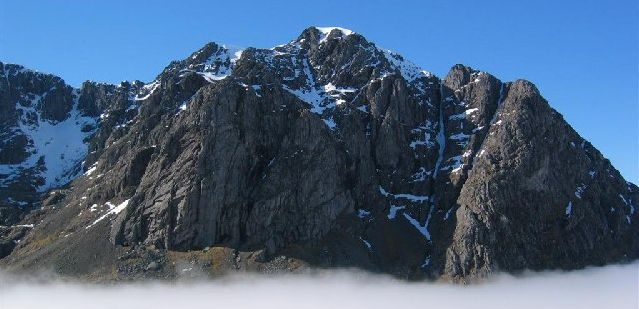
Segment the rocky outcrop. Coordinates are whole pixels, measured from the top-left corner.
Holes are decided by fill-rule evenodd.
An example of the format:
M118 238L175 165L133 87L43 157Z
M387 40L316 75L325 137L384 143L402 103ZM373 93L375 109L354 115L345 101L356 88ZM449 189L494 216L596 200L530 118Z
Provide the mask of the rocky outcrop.
M457 278L498 270L514 270L582 267L588 265L601 265L633 256L637 253L636 221L633 201L638 199L637 187L624 181L604 157L569 126L558 113L551 108L531 83L520 80L508 85L481 151L474 161L473 166L457 200L460 206L456 214L458 220L452 245L447 252L446 273Z
M639 190L624 179L597 150L581 138L541 96L532 84L525 81L503 82L489 74L457 64L443 80L346 29L311 27L290 43L270 49L233 49L211 43L182 61L171 62L152 83L126 82L118 86L86 82L81 89L71 91L72 104L46 114L60 119L80 115L94 120L84 127L83 175L76 178L64 192L46 196L43 190L34 201L45 198L44 217L1 263L14 270L48 266L66 274L107 278L130 278L140 276L177 276L171 260L185 252L204 250L190 257L212 272L242 269L266 271L319 267L351 266L388 273L405 278L441 278L462 281L500 271L557 268L569 269L635 259L639 254L635 208ZM21 148L20 139L7 132L11 144ZM23 106L7 98L1 106ZM72 267L69 261L82 261L82 268ZM63 100L65 91L52 97ZM27 180L38 182L37 173Z

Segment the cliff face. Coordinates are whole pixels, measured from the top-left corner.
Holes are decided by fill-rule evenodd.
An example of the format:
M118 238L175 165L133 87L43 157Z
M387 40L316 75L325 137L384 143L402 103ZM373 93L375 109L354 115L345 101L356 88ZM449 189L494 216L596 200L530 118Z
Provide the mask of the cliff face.
M25 151L0 151L3 167L33 159L28 150L31 135L23 134L26 106L33 106L41 119L53 124L69 119L92 125L81 130L83 149L58 181L38 183L40 173L22 174L32 199L18 199L18 190L4 184L2 195L35 208L43 198L44 205L22 219L23 223L36 222L34 229L16 226L19 215L3 220L15 225L5 228L5 239L25 238L1 263L11 269L53 268L62 274L115 278L180 275L175 262L185 260L215 274L232 269L267 271L313 267L355 266L408 278L443 278L463 281L501 270L572 268L636 259L639 253L636 205L639 189L625 180L595 148L579 136L527 81L503 82L487 73L456 64L443 81L390 51L382 50L360 35L342 28L311 28L290 43L270 49L233 50L211 43L184 60L171 63L151 84L123 83L120 87L86 82L78 91L65 85L51 99L31 98L30 105L16 99L29 93L45 93L12 86L15 75L5 74L7 82L0 85L1 107L18 115L3 120L4 145ZM46 76L30 72L26 80ZM73 180L69 186L40 194ZM64 81L46 74L48 79L64 85ZM44 167L51 161L44 155Z

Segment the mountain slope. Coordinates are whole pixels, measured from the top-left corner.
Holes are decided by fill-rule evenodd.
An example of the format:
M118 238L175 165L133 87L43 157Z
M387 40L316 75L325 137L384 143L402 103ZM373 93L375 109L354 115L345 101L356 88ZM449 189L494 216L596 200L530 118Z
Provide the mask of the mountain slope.
M528 81L503 82L487 73L456 64L442 80L347 29L310 27L292 42L270 49L231 49L211 43L182 61L172 62L152 83L114 86L87 83L76 93L77 103L57 104L78 110L98 124L86 134L89 151L84 164L86 171L66 188L52 192L40 208L22 221L36 226L1 263L13 270L55 269L58 273L103 279L179 276L184 263L214 274L239 269L269 272L314 267L355 266L408 278L439 278L467 280L497 271L557 268L566 269L636 259L639 252L635 206L639 195L637 186L626 182L602 155L574 131ZM15 227L5 234L16 238Z

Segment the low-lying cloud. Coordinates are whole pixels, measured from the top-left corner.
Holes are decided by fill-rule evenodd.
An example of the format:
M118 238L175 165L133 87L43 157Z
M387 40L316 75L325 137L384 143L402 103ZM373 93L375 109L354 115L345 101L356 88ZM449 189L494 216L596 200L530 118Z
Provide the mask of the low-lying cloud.
M434 283L410 283L386 277L356 272L336 271L313 275L259 276L255 275L237 276L224 279L193 283L144 283L109 286L59 282L37 283L0 277L0 308L22 309L29 308L63 308L68 309L107 308L111 309L128 308L142 309L185 308L393 308L487 308L495 309L556 308L616 308L639 308L639 263L620 266L616 265L570 272L554 272L532 273L518 277L501 275L485 283L468 286Z

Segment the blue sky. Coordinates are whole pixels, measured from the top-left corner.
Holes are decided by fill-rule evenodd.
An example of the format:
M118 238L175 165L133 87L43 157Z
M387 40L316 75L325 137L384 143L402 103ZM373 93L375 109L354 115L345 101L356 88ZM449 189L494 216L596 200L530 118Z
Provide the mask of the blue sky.
M31 68L59 75L76 87L86 79L116 83L123 79L150 81L172 60L181 59L210 41L246 47L269 47L290 41L308 26L340 26L354 30L381 46L395 51L439 76L444 76L453 64L462 63L493 74L505 81L523 78L533 81L554 108L560 111L574 128L603 152L628 180L639 184L639 123L638 0L598 1L585 0L549 1L332 1L175 1L136 2L130 1L20 1L3 1L0 11L0 61L22 64Z

